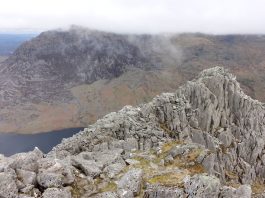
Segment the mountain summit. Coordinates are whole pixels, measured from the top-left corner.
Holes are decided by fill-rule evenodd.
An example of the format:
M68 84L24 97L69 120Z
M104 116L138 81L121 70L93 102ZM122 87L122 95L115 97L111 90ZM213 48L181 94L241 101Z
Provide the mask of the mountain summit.
M245 95L236 79L236 77L220 66L202 71L194 80L188 82L172 93L165 93L156 97L150 102L137 107L127 106L118 112L110 113L83 131L70 138L64 140L45 156L37 149L31 152L18 154L7 158L2 155L0 163L1 171L0 178L0 195L6 197L29 196L36 194L45 198L62 196L66 197L148 197L156 198L177 197L211 197L215 198L264 197L264 132L265 122L264 124L265 109L264 104Z

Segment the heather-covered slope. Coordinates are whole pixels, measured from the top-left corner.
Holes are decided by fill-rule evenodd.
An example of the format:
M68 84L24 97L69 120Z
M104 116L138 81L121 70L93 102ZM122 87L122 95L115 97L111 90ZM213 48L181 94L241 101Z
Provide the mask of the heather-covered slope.
M110 113L83 131L70 138L64 140L45 156L37 148L33 152L18 154L7 158L3 156L0 159L0 177L5 179L0 180L0 196L5 197L36 197L95 197L100 198L115 197L119 198L144 197L148 198L185 197L197 198L201 197L222 198L237 198L264 197L265 193L264 182L264 144L265 126L264 119L265 113L264 104L245 95L235 77L220 66L202 71L197 78L186 83L173 93L165 93L156 97L150 102L137 107L126 106L118 112Z

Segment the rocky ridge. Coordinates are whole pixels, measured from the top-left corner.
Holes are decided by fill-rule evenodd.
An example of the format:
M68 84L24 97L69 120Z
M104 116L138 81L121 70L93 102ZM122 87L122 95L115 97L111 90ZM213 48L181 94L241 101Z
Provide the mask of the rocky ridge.
M33 152L16 154L10 157L0 156L0 197L10 198L17 197L23 198L36 197L99 197L144 197L149 198L162 197L218 197L222 198L239 197L264 197L265 161L264 139L265 131L264 117L265 113L264 104L252 99L243 93L235 76L220 67L215 67L201 72L197 78L188 82L173 93L165 93L154 98L151 102L135 107L127 106L118 112L109 114L73 137L65 139L48 154L44 154L36 148Z

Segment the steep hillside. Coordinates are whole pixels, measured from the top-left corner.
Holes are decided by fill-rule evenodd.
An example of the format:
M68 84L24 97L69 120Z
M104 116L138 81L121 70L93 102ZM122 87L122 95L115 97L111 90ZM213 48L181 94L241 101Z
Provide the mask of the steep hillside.
M264 63L265 47L265 35L228 35L218 36L197 34L197 35L192 34L190 35L185 34L175 37L174 42L176 45L180 45L180 47L183 51L182 73L191 78L195 77L197 72L210 67L213 65L224 65L237 75L238 79L246 93L254 98L265 101L264 73L265 61Z
M164 91L173 91L186 81L193 78L197 72L214 65L225 65L235 74L247 94L255 98L265 101L264 75L265 36L253 36L235 35L219 36L196 34L164 35L123 35L96 31L78 27L74 27L69 30L48 31L41 34L37 37L19 47L16 52L0 65L0 132L39 132L71 127L83 127L109 112L117 110L127 104L135 105L146 101Z
M70 138L64 140L45 156L37 147L34 151L27 153L22 153L9 157L0 156L0 196L8 198L17 197L39 197L48 198L52 197L83 198L87 197L100 198L131 198L135 197L154 198L165 198L169 197L180 198L209 198L248 198L253 197L260 198L265 196L265 190L264 183L265 179L264 170L265 105L244 94L235 76L223 68L216 67L202 71L194 80L188 82L172 93L164 93L156 97L150 102L137 107L125 106L122 110L108 114L94 124Z

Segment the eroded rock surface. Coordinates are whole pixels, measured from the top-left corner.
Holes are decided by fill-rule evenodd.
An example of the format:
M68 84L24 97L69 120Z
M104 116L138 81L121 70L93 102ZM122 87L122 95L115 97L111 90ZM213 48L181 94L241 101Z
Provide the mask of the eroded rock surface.
M5 197L59 197L63 195L67 197L132 197L136 196L150 198L183 197L214 197L218 198L239 197L263 197L265 193L265 152L264 148L265 124L264 118L265 114L264 104L252 99L243 93L235 77L219 66L204 71L194 80L186 83L174 93L165 93L155 98L150 102L137 107L126 106L118 112L109 114L73 137L65 139L45 156L37 149L28 153L19 154L9 157L0 156L0 176L8 178L11 184L10 189L6 192L5 181L0 181L0 196Z

